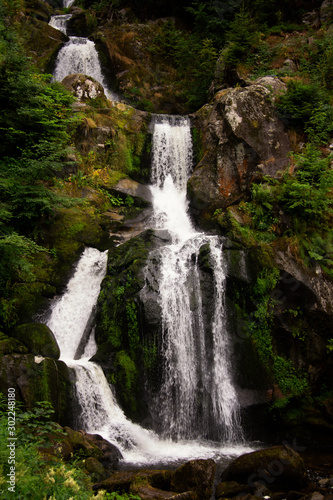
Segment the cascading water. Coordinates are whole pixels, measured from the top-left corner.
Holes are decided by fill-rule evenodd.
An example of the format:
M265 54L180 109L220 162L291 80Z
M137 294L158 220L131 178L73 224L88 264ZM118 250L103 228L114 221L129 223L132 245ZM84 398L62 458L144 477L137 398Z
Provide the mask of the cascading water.
M161 278L159 289L162 312L165 367L163 383L156 406L163 424L163 437L130 421L121 410L100 366L90 361L97 349L94 337L93 313L106 267L107 254L91 248L85 250L63 296L54 300L47 323L56 336L61 352L61 357L75 374L75 394L80 410L75 427L101 435L120 449L125 466L155 466L180 463L193 458L213 458L226 464L230 457L253 450L241 443L241 432L238 421L238 400L232 381L229 358L231 348L226 326L224 302L224 266L219 237L196 233L187 214L186 183L192 161L190 128L188 118L157 117L154 124L152 173L154 181L152 188L155 226L168 229L172 236L172 242L161 249ZM215 293L208 336L200 287L200 270L197 264L200 248L209 243ZM206 431L211 425L218 430L218 441L214 443Z
M224 299L225 272L221 242L218 237L196 232L193 228L187 212L186 185L192 162L192 147L189 118L183 117L156 116L154 126L153 142L152 179L155 184L152 188L155 226L169 231L172 238L171 244L161 248L161 279L159 284L160 304L162 311L162 329L164 360L163 387L153 405L159 411L153 410L161 424L164 435L178 439L217 438L229 442L242 441L242 432L239 421L239 404L232 378L230 359L232 350L227 327ZM213 272L214 302L212 309L213 318L209 326L204 324L200 277L198 263L200 248L208 244L210 248L210 259Z
M70 74L81 73L92 77L100 83L104 88L105 94L109 99L118 100L118 96L109 90L105 81L101 68L97 51L94 42L85 37L70 36L68 41L60 50L57 56L53 77L55 81L61 81ZM53 27L67 34L67 21L71 18L71 14L52 16L49 23ZM69 0L65 6L69 7L73 2Z
M94 338L94 331L93 327L86 336L87 325L89 324L99 292L101 280L105 274L107 255L91 248L86 248L81 258L63 296L54 300L51 309L47 324L54 334L58 342L61 353L61 358L75 374L75 395L80 407L80 411L77 417L76 428L83 429L87 432L97 433L118 447L124 457L123 461L128 466L141 466L183 462L191 458L225 457L239 454L248 448L237 448L225 446L221 446L192 441L176 443L169 440L162 440L153 432L145 429L129 420L120 408L100 366L88 360L95 354L97 348ZM75 360L83 335L85 339L82 357Z

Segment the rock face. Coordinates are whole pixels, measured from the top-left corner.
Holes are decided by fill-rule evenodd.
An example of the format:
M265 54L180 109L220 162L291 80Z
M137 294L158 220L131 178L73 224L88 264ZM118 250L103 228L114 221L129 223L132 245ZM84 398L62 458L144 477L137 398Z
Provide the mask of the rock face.
M45 324L37 323L32 323L34 324L21 325L16 328L13 333L13 336L27 346L30 352L34 354L55 359L59 359L60 354L60 350L53 333Z
M140 422L147 417L146 401L145 378L148 372L158 368L159 362L154 345L159 342L161 314L154 294L151 302L143 300L141 293L146 281L146 267L149 252L167 241L168 235L157 231L147 230L114 249L109 251L107 274L102 283L101 290L97 305L96 330L96 340L99 348L92 360L100 362L107 374L113 378L117 393L117 397L126 413L130 418Z
M263 174L275 177L288 163L287 155L291 148L288 135L284 130L284 126L276 114L272 101L276 94L284 90L284 85L278 79L271 77L266 77L245 88L226 89L216 94L211 104L206 105L195 114L195 124L202 134L203 146L203 155L188 183L188 187L191 205L194 210L206 210L210 212L217 208L227 206L239 199L249 188L253 180Z
M104 89L102 85L93 78L83 74L74 74L66 76L63 80L62 83L66 89L72 92L79 100L84 102L93 99L99 98L105 101L107 101L104 93Z
M221 481L235 481L241 484L247 484L252 487L255 482L260 482L266 486L271 490L288 490L292 489L296 490L302 488L306 482L306 476L304 463L299 454L290 448L285 446L276 446L240 456L225 469L221 476Z
M54 419L61 423L70 421L71 409L72 409L71 398L71 387L69 370L64 362L58 360L36 356L32 354L12 354L1 357L0 362L0 391L6 394L9 387L15 388L17 400L22 401L27 409L32 409L38 401L50 401L55 412Z

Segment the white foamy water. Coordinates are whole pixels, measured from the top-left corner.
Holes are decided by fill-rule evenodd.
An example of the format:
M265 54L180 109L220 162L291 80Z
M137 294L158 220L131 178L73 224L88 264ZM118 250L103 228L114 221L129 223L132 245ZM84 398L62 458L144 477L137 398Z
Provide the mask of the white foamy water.
M170 439L162 439L155 433L147 430L129 420L120 408L100 366L88 360L95 353L97 348L92 331L87 341L83 357L79 360L74 360L75 354L80 343L99 293L101 281L105 274L107 255L91 248L87 248L78 263L74 275L70 280L62 297L54 300L47 324L55 334L61 351L61 358L75 373L76 382L75 387L76 396L81 409L77 424L77 428L83 428L86 432L97 433L117 446L124 457L123 461L128 465L138 466L175 463L194 458L236 456L249 449L248 447L219 446L198 441L184 440L176 443Z
M225 268L221 243L218 237L195 232L189 216L186 195L186 185L192 166L192 145L189 117L159 116L154 118L153 132L152 187L154 215L153 222L156 228L168 230L173 242L161 249L161 276L159 287L164 349L164 382L153 406L159 407L158 416L166 435L178 439L205 436L208 428L214 427L215 434L226 442L233 443L242 441L242 430L240 426L238 395L234 386L230 356L232 349L227 325L224 299L225 287ZM209 245L214 291L211 326L204 325L198 258L203 245Z
M60 82L67 76L72 74L81 73L91 77L98 81L103 86L105 94L109 99L118 101L119 99L116 93L109 90L102 72L98 54L94 42L84 37L70 36L68 41L60 50L57 56L53 76L54 80ZM71 14L52 16L49 23L53 27L67 34L67 22L72 16Z
M162 436L129 420L121 409L101 367L88 360L97 351L91 319L106 268L107 254L87 247L81 258L63 296L55 300L47 323L56 336L61 352L61 357L75 373L75 394L81 410L76 427L99 434L119 448L127 467L175 465L196 458L211 458L224 463L231 458L255 449L243 443L239 417L239 404L230 361L231 345L227 327L224 299L225 283L225 267L221 241L218 237L196 232L187 213L186 184L192 163L190 124L188 118L158 117L154 133L153 186L154 212L153 225L161 229L168 229L172 236L171 243L161 248L161 275L159 289L163 328L164 374L162 386L154 405L162 425ZM204 308L198 263L200 251L204 244L209 246L209 257L212 268L212 285L214 289L209 326L205 325ZM206 438L211 427L220 437L218 443ZM78 352L82 353L77 361Z

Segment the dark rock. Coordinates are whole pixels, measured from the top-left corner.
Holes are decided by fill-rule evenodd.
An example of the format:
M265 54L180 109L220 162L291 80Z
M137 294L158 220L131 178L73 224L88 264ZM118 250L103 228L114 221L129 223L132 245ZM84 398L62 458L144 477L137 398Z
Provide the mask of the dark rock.
M305 13L302 17L302 22L306 25L311 27L315 29L319 28L320 24L320 15L318 11L317 10L313 10L313 11Z
M211 458L206 460L192 460L186 463L174 471L171 483L171 489L177 492L194 491L200 500L209 500L212 495L212 491L216 468L215 462Z
M133 488L140 486L151 486L160 490L167 492L169 489L172 473L172 471L140 470L142 471L121 471L115 472L105 480L93 485L93 490L104 489L108 492L128 491Z
M60 351L58 344L54 335L50 328L44 324L40 323L34 323L30 324L19 325L12 333L15 338L26 345L26 346L32 354L38 355L55 359L59 359Z
M202 131L204 156L201 158L188 183L188 189L191 206L196 211L212 211L219 207L229 206L237 200L248 191L253 181L262 175L279 176L278 172L288 164L288 154L291 148L289 139L282 122L277 116L273 103L276 95L285 89L284 84L274 77L266 77L244 88L229 89L223 90L216 94L212 102L206 105L196 113L195 125Z
M293 491L288 492L287 496L286 497L287 500L298 500L303 497L304 497L304 492L302 492L291 490Z
M32 354L21 355L19 354L14 354L1 357L0 362L0 392L7 393L8 387L12 387L16 389L17 400L23 401L27 409L33 409L36 403L40 401L50 401L55 412L54 419L61 423L70 420L72 403L71 396L71 389L70 374L66 364L62 361L48 358L36 357Z
M85 436L90 442L94 444L102 451L102 455L100 459L101 464L107 469L114 469L118 464L120 459L123 458L121 453L118 448L114 445L110 443L99 435L96 434L92 435L86 433Z
M217 485L215 493L215 497L216 499L225 498L231 498L236 496L240 496L241 492L245 494L250 492L250 486L247 484L240 484L234 481L229 481L227 482L222 482Z
M110 474L96 458L92 457L88 457L84 462L85 467L91 477L92 481L99 481L104 479Z
M69 440L75 451L78 450L86 457L92 457L99 461L104 468L111 470L115 468L122 456L118 448L110 443L99 435L94 435L81 431L75 431L67 426L63 429L66 431Z
M251 486L256 482L260 482L266 486L271 490L277 491L302 488L306 483L306 475L304 463L299 454L294 451L290 448L285 446L277 446L242 455L229 465L222 474L221 481L235 481L241 483L245 483Z
M328 23L332 22L333 18L333 1L331 0L325 0L322 4L320 8L320 19L321 23Z
M323 499L327 497L324 497L320 492L316 491L302 497L305 500L325 500Z
M271 496L270 500L282 500L286 498L286 496L284 492L273 492Z
M98 483L93 486L93 490L104 489L109 492L113 492L128 491L134 494L138 494L142 500L149 499L161 500L165 498L173 498L181 500L209 500L212 495L212 491L215 472L215 462L212 460L193 460L176 469L174 472L168 470L162 471L151 470L131 471L123 471L115 472L105 480Z

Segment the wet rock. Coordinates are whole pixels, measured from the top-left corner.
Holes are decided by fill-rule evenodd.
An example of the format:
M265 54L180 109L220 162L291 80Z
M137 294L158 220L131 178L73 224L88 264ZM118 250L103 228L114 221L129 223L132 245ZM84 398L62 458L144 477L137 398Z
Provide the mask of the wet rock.
M238 458L229 465L222 474L221 481L234 481L247 484L252 487L255 482L260 482L273 491L295 489L302 487L306 482L306 475L304 463L299 454L290 448L285 446L275 446L243 455Z
M72 446L73 446L74 450L79 450L85 457L92 457L98 460L104 468L111 470L115 468L122 456L118 448L110 443L99 435L92 435L81 430L79 431L75 431L69 427L65 426L64 429Z
M19 325L12 333L14 337L25 345L31 353L54 359L59 359L60 351L58 344L54 335L50 328L44 324L38 323Z
M250 488L249 485L245 484L239 484L238 482L232 481L228 481L226 482L222 482L217 485L215 493L215 497L216 499L225 498L232 498L236 496L240 496L240 494L245 495L245 494L250 492Z
M206 460L192 460L179 467L173 474L171 484L171 489L177 492L194 491L201 500L209 500L211 497L216 468L215 462L211 458Z

